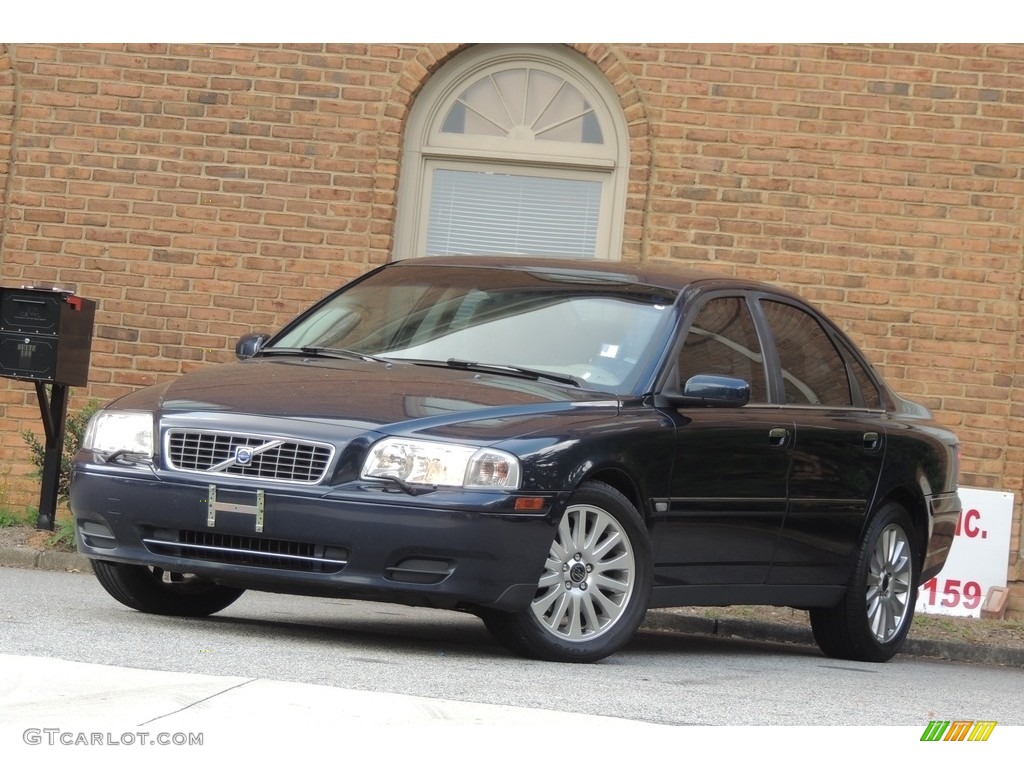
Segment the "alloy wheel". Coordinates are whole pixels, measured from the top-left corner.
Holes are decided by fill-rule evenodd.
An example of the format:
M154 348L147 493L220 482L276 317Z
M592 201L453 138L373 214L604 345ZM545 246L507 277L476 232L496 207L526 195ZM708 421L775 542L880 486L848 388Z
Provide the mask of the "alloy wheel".
M913 592L913 569L910 543L903 528L895 524L890 524L881 531L870 559L866 582L866 608L869 627L875 638L882 643L888 642L899 632L910 611Z
M610 630L624 614L635 588L637 567L633 549L626 531L617 519L602 508L587 504L577 504L569 507L563 516L550 549L536 595L531 606L534 615L544 630L561 639L576 642L588 641Z

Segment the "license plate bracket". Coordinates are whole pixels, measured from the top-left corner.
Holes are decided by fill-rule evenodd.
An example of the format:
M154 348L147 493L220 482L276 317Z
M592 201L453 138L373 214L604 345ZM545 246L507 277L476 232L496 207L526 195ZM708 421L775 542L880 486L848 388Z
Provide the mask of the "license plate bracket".
M255 516L255 533L262 533L264 529L265 497L263 490L256 490L256 505L250 505L225 501L218 501L217 494L217 489L216 485L210 485L208 489L207 504L207 528L215 528L217 512L225 512L246 514Z

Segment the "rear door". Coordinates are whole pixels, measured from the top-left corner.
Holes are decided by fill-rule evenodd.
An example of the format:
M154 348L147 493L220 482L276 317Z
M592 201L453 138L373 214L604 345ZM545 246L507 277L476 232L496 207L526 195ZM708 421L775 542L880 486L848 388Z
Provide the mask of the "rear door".
M838 336L829 333L818 317L797 303L780 298L761 297L759 307L773 337L775 387L795 428L788 494L788 508L768 580L775 585L844 583L861 537L865 518L872 502L885 453L885 434L878 392L860 364Z

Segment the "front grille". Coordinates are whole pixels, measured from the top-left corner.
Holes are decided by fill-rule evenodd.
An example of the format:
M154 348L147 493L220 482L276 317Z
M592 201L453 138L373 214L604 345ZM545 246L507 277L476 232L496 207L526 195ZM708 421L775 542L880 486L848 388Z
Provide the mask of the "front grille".
M170 466L174 469L221 475L242 476L295 483L316 484L323 480L333 455L333 445L299 441L263 436L177 430L170 430L167 435L167 455Z
M253 566L292 571L334 573L340 572L347 564L348 552L341 547L329 547L318 544L199 531L157 529L143 536L143 542L149 551L153 554L220 563Z

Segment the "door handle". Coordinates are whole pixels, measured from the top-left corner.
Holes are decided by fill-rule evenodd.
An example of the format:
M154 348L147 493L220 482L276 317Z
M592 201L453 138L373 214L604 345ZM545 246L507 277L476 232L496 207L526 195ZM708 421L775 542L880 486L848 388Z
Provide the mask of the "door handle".
M791 432L785 428L777 427L771 429L769 433L769 443L773 446L784 446L788 441Z
M876 450L880 447L881 441L880 435L878 432L870 431L863 434L863 446L865 450L870 451Z

